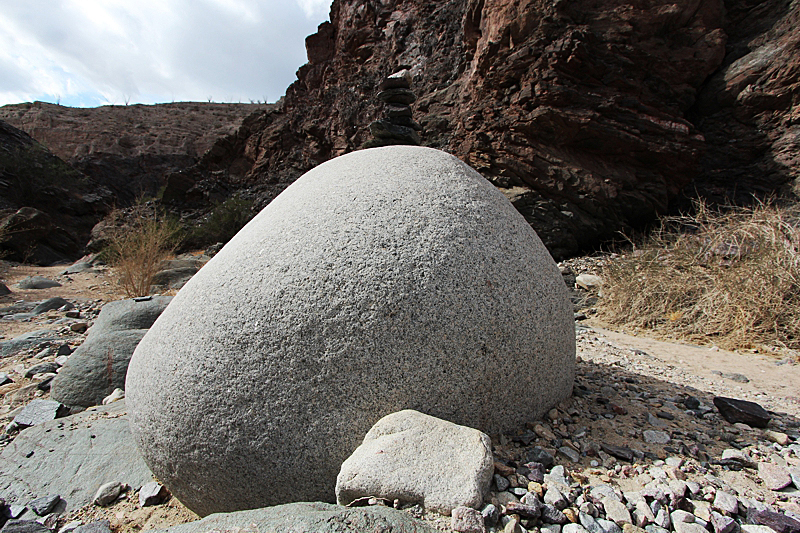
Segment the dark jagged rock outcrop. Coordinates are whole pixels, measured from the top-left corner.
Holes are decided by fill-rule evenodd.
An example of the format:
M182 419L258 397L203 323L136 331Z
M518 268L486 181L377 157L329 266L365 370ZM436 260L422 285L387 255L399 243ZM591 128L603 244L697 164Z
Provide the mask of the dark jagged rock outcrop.
M113 205L113 196L111 192L64 162L23 132L0 120L0 246L6 258L19 261L23 260L45 265L78 257L88 239L92 227Z
M473 166L505 192L541 236L556 258L588 250L626 230L642 226L668 210L681 190L765 192L787 187L798 174L796 93L798 4L785 1L722 0L632 1L455 0L450 2L335 0L330 19L306 40L309 63L301 67L280 106L248 120L240 131L219 142L193 169L169 178L173 201L187 195L199 205L228 190L249 187L264 205L303 172L332 157L359 148L369 137L368 125L381 116L375 88L386 75L406 67L414 75L415 116L424 129L422 144L448 150Z
M153 105L105 106L94 108L72 108L42 102L0 106L0 118L21 129L46 146L56 155L84 174L107 187L114 193L116 206L129 206L142 196L155 196L164 184L166 175L191 166L221 137L235 132L244 118L252 113L272 107L265 104L229 104L189 102Z

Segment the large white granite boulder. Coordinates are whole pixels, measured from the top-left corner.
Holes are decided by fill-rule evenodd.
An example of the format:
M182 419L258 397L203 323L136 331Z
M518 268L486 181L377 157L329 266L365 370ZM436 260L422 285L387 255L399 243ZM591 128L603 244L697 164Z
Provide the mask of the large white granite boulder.
M394 146L359 151L328 161L299 178L237 234L176 296L136 349L128 370L126 390L132 429L148 465L180 501L201 515L307 500L333 500L336 477L342 462L357 448L363 435L384 415L409 408L492 434L519 428L570 394L574 375L575 353L573 313L559 270L533 230L500 192L466 164L443 152L423 147Z

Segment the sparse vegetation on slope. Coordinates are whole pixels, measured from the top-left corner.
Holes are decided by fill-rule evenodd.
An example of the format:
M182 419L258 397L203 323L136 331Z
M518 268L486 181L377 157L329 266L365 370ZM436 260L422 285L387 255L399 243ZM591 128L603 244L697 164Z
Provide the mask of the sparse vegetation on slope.
M702 203L697 203L694 215L666 218L646 241L624 257L609 263L605 269L603 294L598 311L601 318L612 324L628 328L647 328L668 336L698 342L711 342L728 349L755 348L761 346L800 349L800 207L780 207L762 204L752 209L733 208L720 212L713 211Z
M105 252L118 277L119 282L128 298L149 295L153 279L162 261L168 257L179 241L181 228L177 221L157 211L152 214L143 208L137 216L127 218L126 223L116 229ZM109 217L120 217L119 211L114 211Z

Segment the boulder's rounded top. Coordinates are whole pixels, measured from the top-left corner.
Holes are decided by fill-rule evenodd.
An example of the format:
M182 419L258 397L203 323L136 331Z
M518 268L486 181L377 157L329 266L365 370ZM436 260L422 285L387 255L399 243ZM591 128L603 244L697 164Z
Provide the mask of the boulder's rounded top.
M458 158L432 148L390 146L357 151L321 164L298 179L243 228L175 297L136 349L129 368L126 389L132 427L149 466L179 500L200 514L277 504L285 501L331 499L339 466L373 424L390 412L411 409L491 433L511 430L545 412L571 392L575 359L574 326L571 305L558 268L530 226L497 189ZM255 488L244 478L263 480Z

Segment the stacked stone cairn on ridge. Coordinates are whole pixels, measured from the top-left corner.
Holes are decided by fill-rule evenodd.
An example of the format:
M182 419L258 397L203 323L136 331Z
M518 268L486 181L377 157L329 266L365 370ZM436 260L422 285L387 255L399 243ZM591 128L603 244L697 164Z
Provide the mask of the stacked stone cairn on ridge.
M421 140L418 132L423 128L413 119L410 104L416 101L416 96L411 89L412 76L409 70L403 69L387 77L380 83L378 97L385 105L384 118L372 122L369 126L373 138L364 144L364 148L368 148L402 144L409 145L421 145Z

